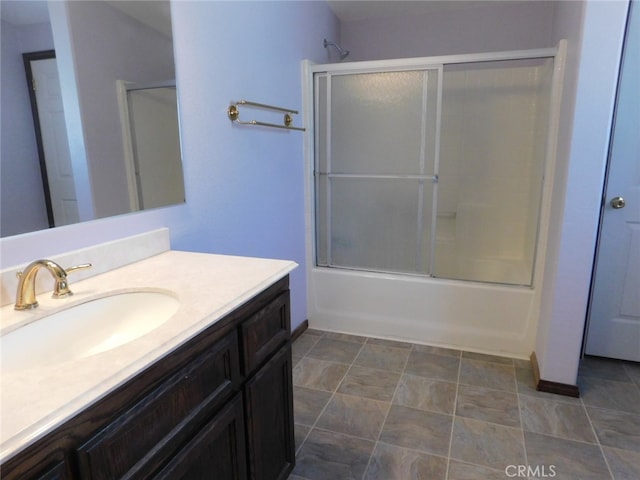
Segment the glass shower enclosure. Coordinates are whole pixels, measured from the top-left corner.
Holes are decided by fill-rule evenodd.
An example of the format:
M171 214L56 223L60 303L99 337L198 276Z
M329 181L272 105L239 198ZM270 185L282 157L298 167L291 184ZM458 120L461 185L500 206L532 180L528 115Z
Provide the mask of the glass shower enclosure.
M314 72L314 104L315 260L317 266L372 272L413 275L512 285L532 286L539 225L553 72L553 58L532 56L523 58L467 59L407 66L379 63L375 67L344 64Z

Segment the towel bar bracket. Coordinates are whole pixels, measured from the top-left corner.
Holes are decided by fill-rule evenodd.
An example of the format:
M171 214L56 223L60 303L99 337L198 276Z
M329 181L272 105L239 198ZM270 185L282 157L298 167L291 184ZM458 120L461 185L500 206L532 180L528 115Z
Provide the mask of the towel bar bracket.
M292 126L293 120L292 114L298 114L298 111L274 106L242 100L229 106L227 112L229 119L233 122L241 125L262 126L290 130L305 131L305 128L303 128ZM284 112L283 124L281 125L253 120L247 121L241 121L238 105L245 105L280 112Z

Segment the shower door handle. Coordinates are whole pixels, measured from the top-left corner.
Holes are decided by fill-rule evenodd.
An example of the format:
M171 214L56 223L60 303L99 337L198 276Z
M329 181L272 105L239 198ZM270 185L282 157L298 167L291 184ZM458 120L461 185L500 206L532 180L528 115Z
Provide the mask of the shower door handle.
M610 202L610 206L615 209L621 209L625 207L626 203L623 197L618 196L613 198L612 198Z

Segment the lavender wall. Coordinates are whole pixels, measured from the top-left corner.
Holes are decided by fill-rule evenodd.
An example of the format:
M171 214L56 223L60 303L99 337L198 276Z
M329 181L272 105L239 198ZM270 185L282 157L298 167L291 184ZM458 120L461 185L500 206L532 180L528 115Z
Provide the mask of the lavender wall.
M343 23L341 30L341 45L350 51L349 61L358 61L472 53L549 47L553 45L552 26L555 2L547 1L505 3L501 2L483 2L485 5L438 11L426 15L400 16L387 18L351 21Z
M337 36L338 22L324 2L182 2L173 2L174 38L184 145L186 191L190 220L174 243L174 247L200 251L291 259L301 266L292 273L292 322L294 327L306 318L306 295L303 133L232 125L225 112L230 103L241 99L302 110L301 59L308 58L315 62L325 61L326 52L322 45L322 38ZM247 120L263 112L241 108L241 118ZM281 114L275 114L270 121L281 122ZM294 121L300 126L301 117Z
M302 105L300 61L307 58L319 63L326 61L328 52L322 46L322 38L338 38L339 24L325 2L220 2L180 1L172 3L174 43L181 123L187 203L183 205L126 215L3 239L0 243L2 268L55 254L165 226L170 228L173 249L291 259L301 266L291 274L293 328L306 319L306 300L303 133L232 126L225 114L230 101L245 99L299 109ZM250 119L251 112L242 112L243 118ZM202 293L207 295L207 285L201 285Z
M20 234L25 232L47 228L48 224L32 116L26 81L22 53L53 49L53 40L50 25L46 23L23 26L14 26L2 20L1 30L1 98L2 110L0 139L2 137L0 159L1 180L0 191L0 234L4 236Z

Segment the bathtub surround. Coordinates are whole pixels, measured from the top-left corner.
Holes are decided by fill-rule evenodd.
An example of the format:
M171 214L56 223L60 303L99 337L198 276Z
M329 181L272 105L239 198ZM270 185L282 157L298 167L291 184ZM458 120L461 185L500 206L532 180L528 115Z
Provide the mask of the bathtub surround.
M527 358L533 350L540 285L544 263L535 250L543 250L547 238L539 232L548 219L555 155L560 87L564 70L566 42L560 41L556 48L308 66L307 90L314 86L316 149L308 153L307 163L314 164L315 201L309 215L316 227L315 237L308 237L309 321L314 328L474 350ZM376 136L364 146L360 140L369 134Z
M339 35L339 22L322 2L173 2L172 6L187 199L187 204L0 240L2 268L29 262L37 257L48 256L168 226L171 230L171 247L178 249L295 259L302 266L292 274L292 328L306 319L305 231L302 147L303 138L290 132L234 131L224 113L230 102L243 97L294 107L301 105L300 60L307 58L319 64L328 62L322 38L337 39L357 55L356 48ZM549 266L544 277L542 311L535 314L536 349L543 379L575 385L595 238L609 129L616 84L616 60L620 53L627 1L606 2L553 2L552 40L569 39L567 72L564 90L552 219L549 225L549 246L542 254ZM454 35L457 29L444 17L440 22L449 35ZM238 19L242 18L242 35L238 35ZM518 35L517 21L510 33ZM210 45L225 45L213 50Z

